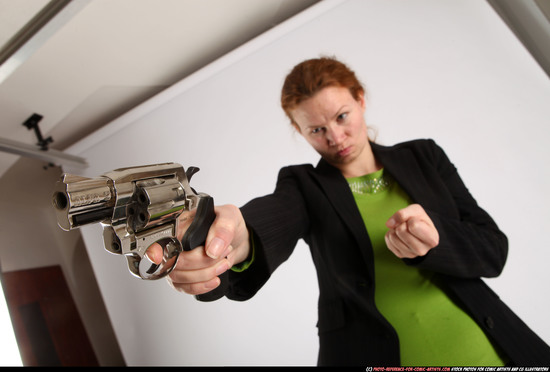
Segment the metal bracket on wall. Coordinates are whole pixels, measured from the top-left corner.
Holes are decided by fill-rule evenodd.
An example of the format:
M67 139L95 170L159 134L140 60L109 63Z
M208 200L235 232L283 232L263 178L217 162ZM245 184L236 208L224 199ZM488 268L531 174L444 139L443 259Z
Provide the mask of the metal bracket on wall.
M81 168L84 168L88 166L87 161L83 158L52 149L48 149L48 144L52 143L53 141L52 137L44 138L38 125L38 124L44 116L34 113L22 124L30 130L34 130L38 140L39 149L35 146L3 138L0 138L0 151L6 152L18 155L39 159L47 162L51 165L53 164L64 165Z
M38 125L41 120L42 120L43 116L35 113L22 124L30 130L34 130L37 137L38 141L37 145L40 146L40 150L47 151L48 149L48 144L53 142L53 138L51 137L44 138L42 134Z

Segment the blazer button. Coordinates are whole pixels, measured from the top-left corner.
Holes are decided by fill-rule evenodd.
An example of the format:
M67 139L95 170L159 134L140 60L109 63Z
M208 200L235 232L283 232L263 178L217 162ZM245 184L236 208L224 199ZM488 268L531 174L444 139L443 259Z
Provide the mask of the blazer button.
M495 324L494 325L494 321L492 317L490 316L489 316L485 318L485 322L486 326L490 329L493 329Z

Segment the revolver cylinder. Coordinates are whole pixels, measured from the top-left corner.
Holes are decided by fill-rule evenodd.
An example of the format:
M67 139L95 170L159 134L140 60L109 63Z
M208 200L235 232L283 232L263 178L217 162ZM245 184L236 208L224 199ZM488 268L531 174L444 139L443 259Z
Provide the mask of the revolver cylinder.
M156 179L136 183L137 190L128 208L127 214L134 231L138 231L143 229L162 224L168 221L175 219L175 216L180 214L182 210L186 208L186 194L180 182L176 179L168 179L164 180Z

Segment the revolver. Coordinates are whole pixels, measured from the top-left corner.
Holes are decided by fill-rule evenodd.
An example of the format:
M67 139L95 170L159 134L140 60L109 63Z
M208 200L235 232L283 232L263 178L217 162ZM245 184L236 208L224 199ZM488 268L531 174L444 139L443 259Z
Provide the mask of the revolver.
M185 171L182 165L175 163L158 164L117 169L98 177L90 178L64 173L56 184L52 200L59 226L67 231L89 224L100 223L103 229L104 248L111 253L126 256L130 273L139 278L149 280L159 279L169 274L175 266L180 252L191 250L205 243L207 233L215 217L213 198L205 193L197 193L189 184L190 179L200 168L190 167ZM195 296L199 301L212 301L223 297L227 285L227 273L220 275L221 285L207 294ZM191 224L180 241L177 236L179 216L192 211L196 212ZM163 260L159 265L147 258L146 251L153 243L157 243L163 248Z

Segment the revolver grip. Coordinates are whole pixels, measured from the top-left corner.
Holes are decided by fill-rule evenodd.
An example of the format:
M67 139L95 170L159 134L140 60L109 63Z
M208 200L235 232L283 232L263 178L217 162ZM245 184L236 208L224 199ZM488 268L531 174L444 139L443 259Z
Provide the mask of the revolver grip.
M198 205L196 214L190 226L182 239L182 244L183 250L188 251L205 244L206 239L209 229L215 218L214 203L213 198L208 196L201 197ZM228 273L226 272L220 275L221 284L213 290L204 294L195 296L197 300L204 302L214 301L224 296L228 283Z

